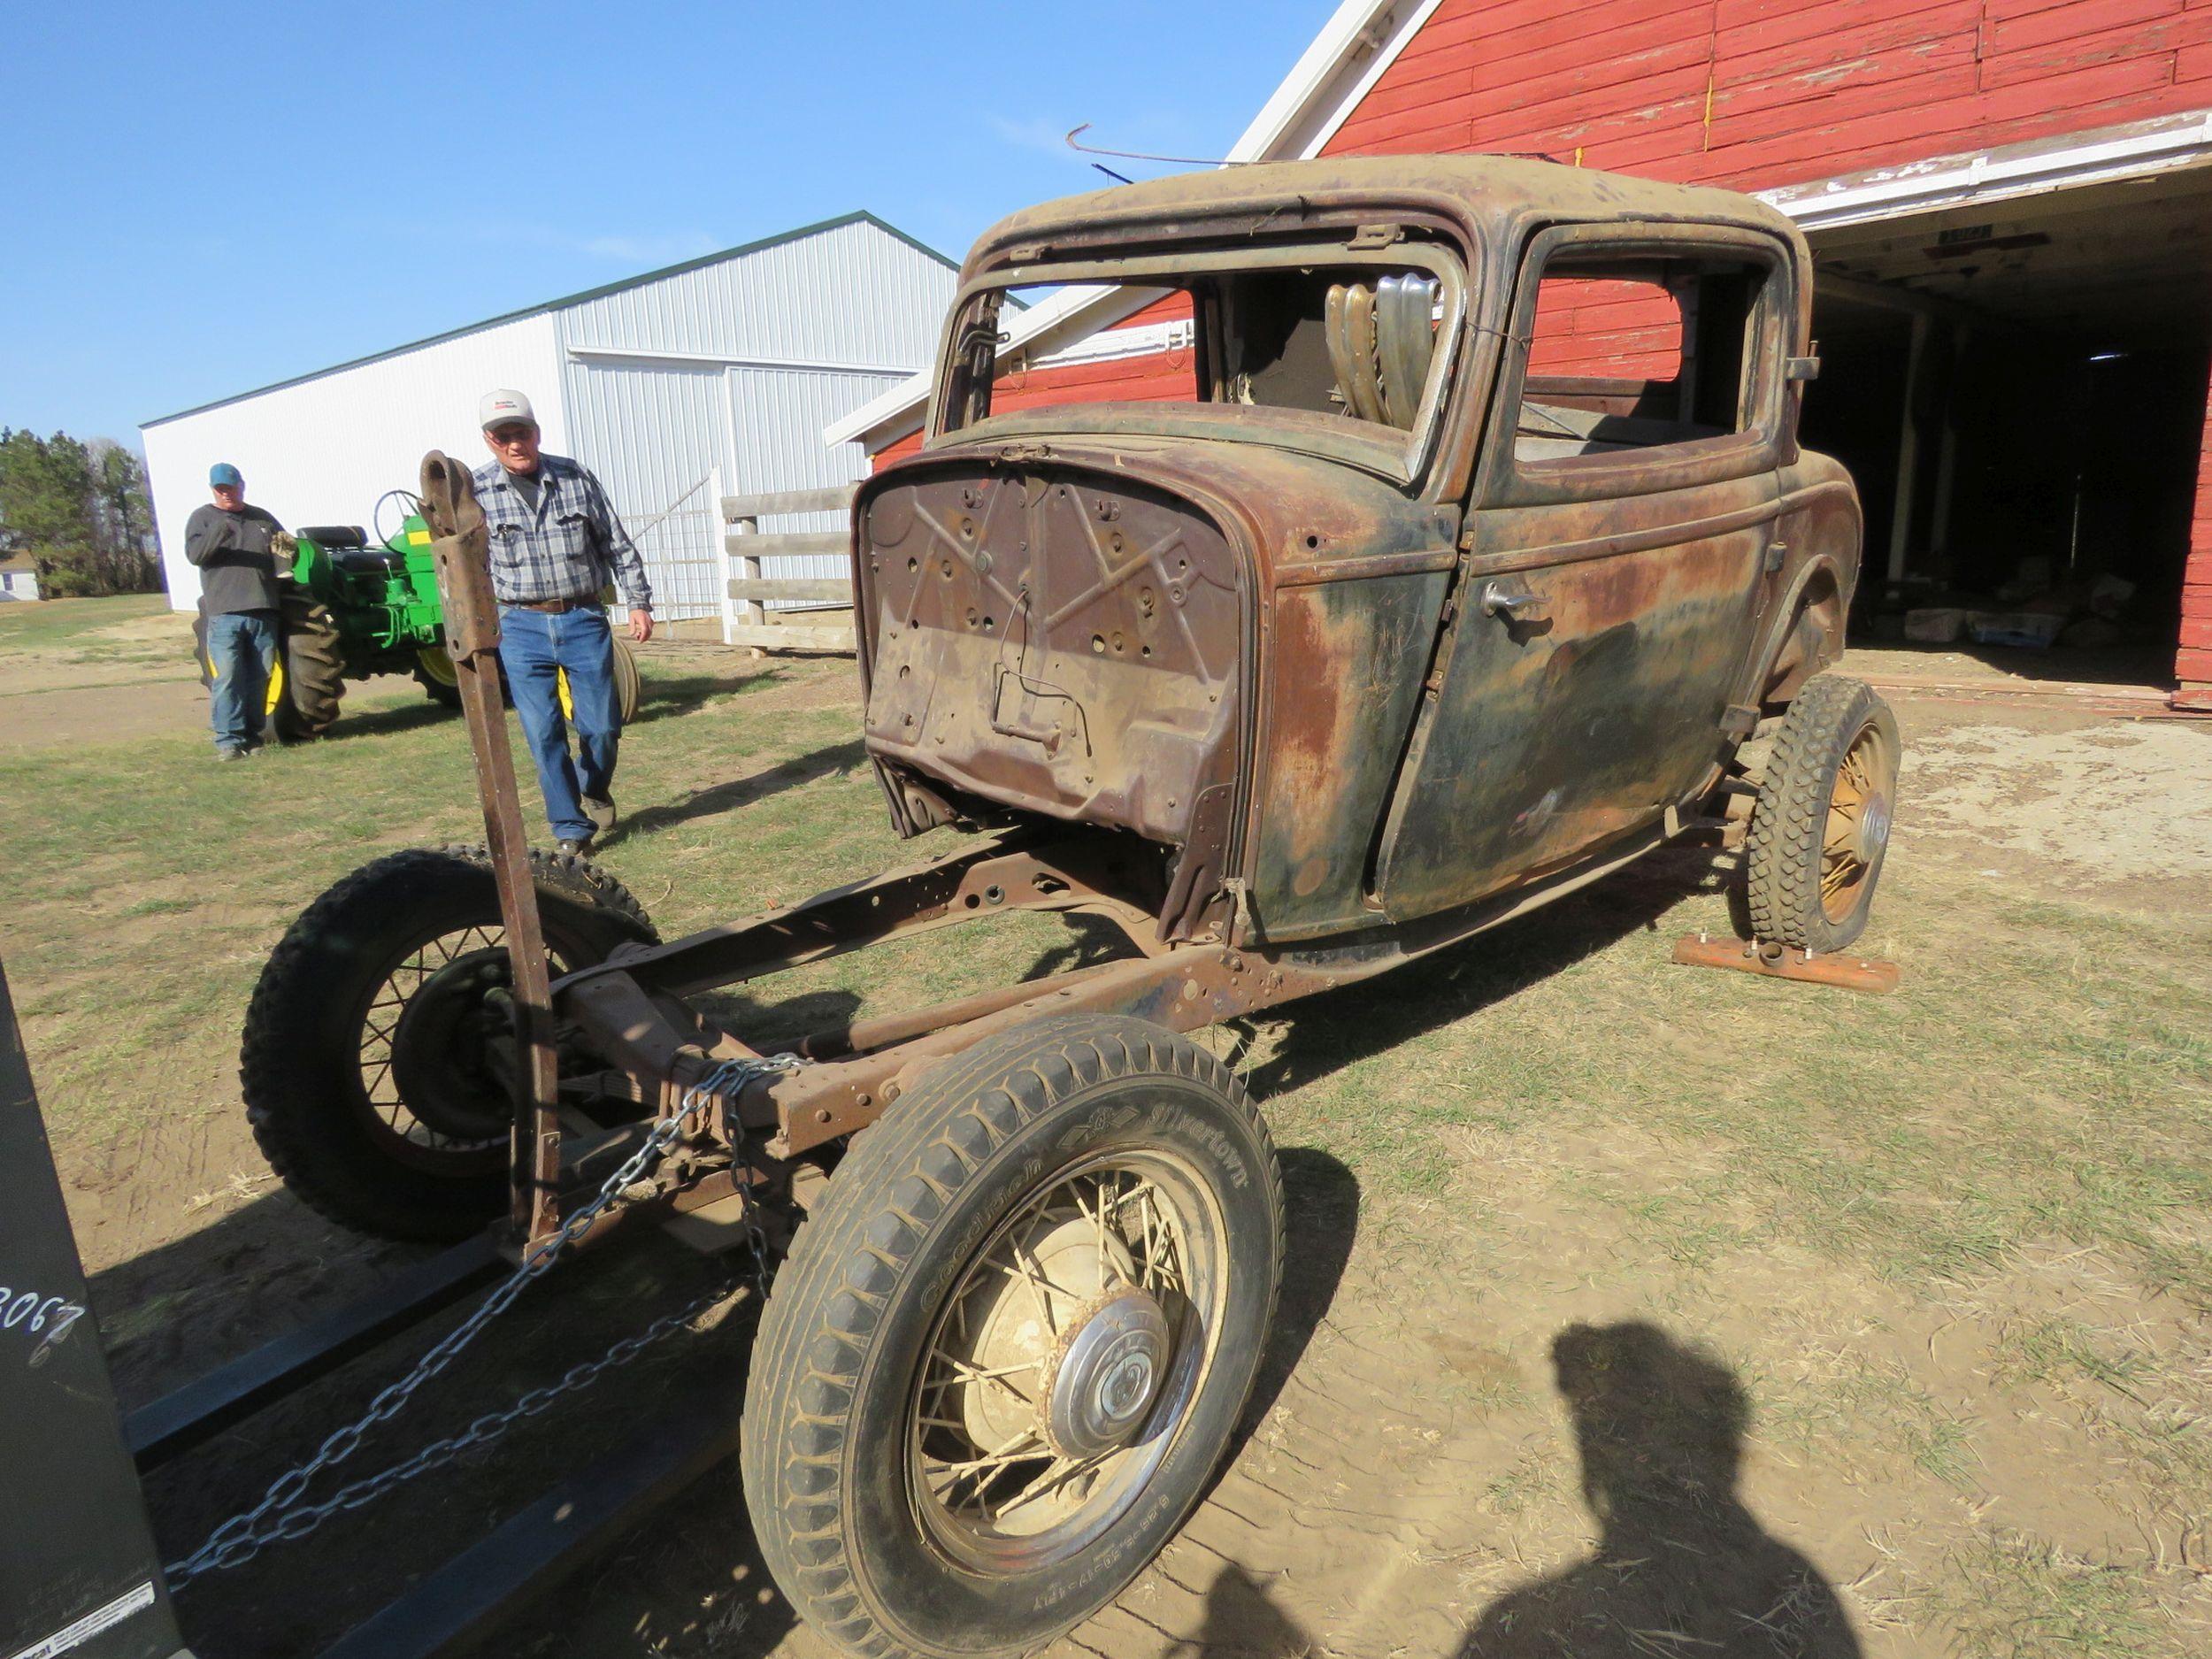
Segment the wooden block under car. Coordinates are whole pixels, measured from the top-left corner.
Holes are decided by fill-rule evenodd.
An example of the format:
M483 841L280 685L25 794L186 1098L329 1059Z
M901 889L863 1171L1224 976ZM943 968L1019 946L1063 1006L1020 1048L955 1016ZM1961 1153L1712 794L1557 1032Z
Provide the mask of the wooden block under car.
M1877 995L1896 991L1901 976L1897 963L1839 952L1816 956L1773 944L1765 947L1734 937L1718 938L1702 932L1677 940L1671 957L1676 964L1728 969L1801 982L1831 986Z

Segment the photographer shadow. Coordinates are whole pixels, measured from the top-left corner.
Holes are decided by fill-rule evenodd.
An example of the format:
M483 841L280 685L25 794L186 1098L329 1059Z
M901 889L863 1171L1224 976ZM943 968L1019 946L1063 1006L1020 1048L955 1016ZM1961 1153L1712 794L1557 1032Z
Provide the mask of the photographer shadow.
M1833 1588L1802 1555L1766 1532L1736 1492L1750 1402L1739 1379L1718 1358L1643 1322L1571 1325L1551 1346L1557 1385L1574 1417L1585 1497L1601 1531L1588 1559L1502 1597L1465 1636L1458 1659L1647 1659L1655 1651L1726 1659L1785 1655L1795 1659L1860 1659L1861 1650Z

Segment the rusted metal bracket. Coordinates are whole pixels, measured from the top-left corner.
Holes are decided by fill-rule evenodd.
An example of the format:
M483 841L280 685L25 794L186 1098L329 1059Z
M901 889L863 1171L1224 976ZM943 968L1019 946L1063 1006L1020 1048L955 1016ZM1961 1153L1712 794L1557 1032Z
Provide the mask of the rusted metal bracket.
M1678 940L1671 958L1676 964L1734 970L1799 982L1828 986L1874 995L1886 995L1897 990L1901 977L1899 965L1891 960L1870 959L1842 952L1817 956L1775 944L1718 937L1701 932Z
M488 573L488 532L466 466L434 449L423 457L420 472L423 513L434 536L432 551L444 620L447 650L455 669L472 754L511 964L517 1039L526 1063L519 1070L512 1149L512 1222L526 1248L557 1230L561 1139L556 1109L558 1078L547 954L506 726L497 661L500 623Z

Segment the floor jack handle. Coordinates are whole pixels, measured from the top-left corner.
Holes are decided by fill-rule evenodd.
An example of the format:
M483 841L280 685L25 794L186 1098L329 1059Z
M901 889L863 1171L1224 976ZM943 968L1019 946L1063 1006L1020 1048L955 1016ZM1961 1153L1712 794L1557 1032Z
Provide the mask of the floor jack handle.
M467 466L434 449L423 457L420 476L423 511L434 537L432 553L443 614L446 649L456 672L470 742L511 968L517 1041L522 1056L512 1146L512 1221L526 1249L557 1229L560 1135L556 1110L557 1069L547 954L507 730L498 669L499 616L489 582L488 527Z

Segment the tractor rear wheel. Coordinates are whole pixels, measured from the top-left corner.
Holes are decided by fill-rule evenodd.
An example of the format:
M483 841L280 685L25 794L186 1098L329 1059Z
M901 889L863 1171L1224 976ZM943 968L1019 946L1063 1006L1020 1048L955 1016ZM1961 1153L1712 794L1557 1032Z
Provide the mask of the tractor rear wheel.
M321 735L337 718L344 686L344 661L337 623L329 608L303 595L287 594L282 602L280 655L282 666L281 689L273 704L271 716L277 739L285 742L303 741Z
M1258 1111L1232 1073L1183 1037L1132 1018L1068 1017L1031 1022L936 1064L854 1143L809 1215L775 1283L753 1351L740 1456L748 1509L768 1566L793 1604L844 1653L873 1655L1022 1655L1097 1609L1151 1561L1196 1504L1232 1440L1265 1348L1281 1267L1283 1194L1275 1153Z
M493 871L484 848L403 850L371 862L328 889L296 919L264 968L248 1010L241 1061L242 1090L256 1139L274 1171L309 1206L349 1229L389 1239L442 1241L464 1238L502 1213L506 1204L516 1055L511 1033L511 978ZM620 884L574 856L531 853L551 971L556 975L601 962L617 945L657 938L642 908ZM564 1068L598 1070L565 1033Z

